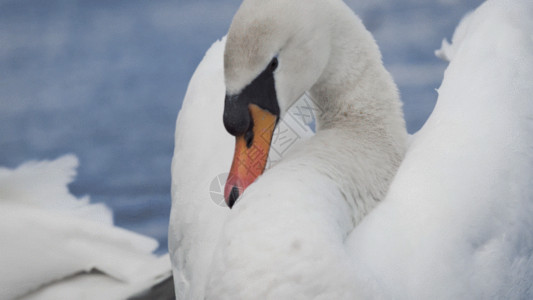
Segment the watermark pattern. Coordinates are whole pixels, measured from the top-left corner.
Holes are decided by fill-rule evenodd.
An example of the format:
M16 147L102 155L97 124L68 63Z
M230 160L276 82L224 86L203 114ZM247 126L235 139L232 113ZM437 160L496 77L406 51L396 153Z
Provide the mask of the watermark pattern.
M217 176L211 181L209 189L210 196L212 201L217 205L223 207L227 207L227 205L224 198L224 189L229 173L222 173Z
M269 161L266 168L269 168L280 160L287 151L300 139L305 135L311 135L313 130L309 126L309 124L313 123L317 116L321 115L323 111L312 99L311 97L306 94L295 103L284 117L280 121L274 132L269 155Z
M311 124L311 123L316 120L316 117L322 115L323 111L319 105L314 101L312 99L308 94L304 94L293 106L291 109L294 113L287 114L296 121L296 123L300 126L302 130L307 130L310 128L306 125Z

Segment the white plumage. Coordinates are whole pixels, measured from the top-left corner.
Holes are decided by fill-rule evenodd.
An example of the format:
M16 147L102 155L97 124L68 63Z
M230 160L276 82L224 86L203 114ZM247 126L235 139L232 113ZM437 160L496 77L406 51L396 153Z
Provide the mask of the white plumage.
M387 296L400 295L405 298L474 299L528 299L533 297L533 188L533 104L531 96L533 92L533 4L528 1L487 1L459 25L450 47L443 49L445 56L451 59L440 88L437 106L428 121L415 137L392 185L387 199L356 228L349 240L357 266L369 266L361 272L374 278Z

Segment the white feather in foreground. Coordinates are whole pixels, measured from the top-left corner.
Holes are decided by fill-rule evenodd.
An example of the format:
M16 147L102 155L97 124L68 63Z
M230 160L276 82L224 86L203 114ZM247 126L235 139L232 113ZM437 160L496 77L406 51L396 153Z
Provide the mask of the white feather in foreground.
M67 186L74 178L78 164L78 159L70 154L54 161L33 162L27 163L14 170L0 168L0 210L2 214L0 221L0 299L125 299L145 290L167 278L171 274L167 256L159 258L151 254L157 247L157 242L150 238L113 226L111 211L104 204L90 204L88 197L78 199L69 193Z

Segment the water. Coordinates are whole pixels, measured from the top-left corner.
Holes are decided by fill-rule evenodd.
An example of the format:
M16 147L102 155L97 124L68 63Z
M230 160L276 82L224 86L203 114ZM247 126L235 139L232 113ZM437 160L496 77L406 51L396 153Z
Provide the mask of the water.
M12 167L31 159L53 159L65 153L75 153L80 159L79 176L70 189L77 195L89 194L94 202L106 202L115 211L115 220L118 225L155 237L161 242L159 253L165 252L167 245L166 233L170 206L170 165L173 149L174 124L189 79L206 50L214 40L224 35L238 6L239 1L219 0L155 0L151 1L129 0L102 1L92 0L2 0L0 4L0 165ZM464 13L480 4L480 0L444 0L436 1L414 0L346 1L360 16L375 36L382 50L385 63L400 87L409 131L414 132L420 128L432 110L437 97L435 90L439 86L446 63L438 61L433 55L443 37L450 37L457 23Z

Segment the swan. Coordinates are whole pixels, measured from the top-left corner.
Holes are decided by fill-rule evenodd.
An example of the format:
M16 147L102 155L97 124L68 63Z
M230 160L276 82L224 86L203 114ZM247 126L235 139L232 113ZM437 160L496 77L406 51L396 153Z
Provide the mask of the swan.
M181 110L176 129L176 149L173 167L173 204L169 237L178 299L326 299L391 298L410 299L531 298L533 291L533 227L532 221L533 113L531 100L533 71L533 4L526 1L488 0L460 23L451 44L444 43L438 55L451 61L439 91L438 103L429 120L408 145L400 103L394 83L382 64L378 48L360 21L342 1L268 1L244 0L233 21L224 48L224 85L218 82L216 98L199 100L197 112ZM318 107L316 135L297 144L277 163L260 175L267 163L265 153L274 126L287 112L289 107L306 91ZM232 210L198 202L196 182L207 176L200 165L185 170L188 152L192 154L190 162L223 165L230 170L223 197ZM225 126L214 120L208 124L217 130L201 140L194 136L195 120L207 109L217 110ZM234 151L228 150L232 141L218 135L224 128L236 138ZM260 156L249 156L248 149L259 149ZM219 53L224 45L218 43L210 50ZM189 140L177 138L188 134ZM225 91L224 108L221 100Z
M157 299L170 299L173 295L169 260L168 256L157 257L151 253L157 248L157 242L150 238L113 226L112 213L104 204L90 204L88 197L78 199L69 193L67 186L72 180L79 161L74 155L67 155L52 161L28 162L15 169L0 168L0 209L3 213L0 222L0 299L45 300L50 299L153 299L155 295L162 296Z

